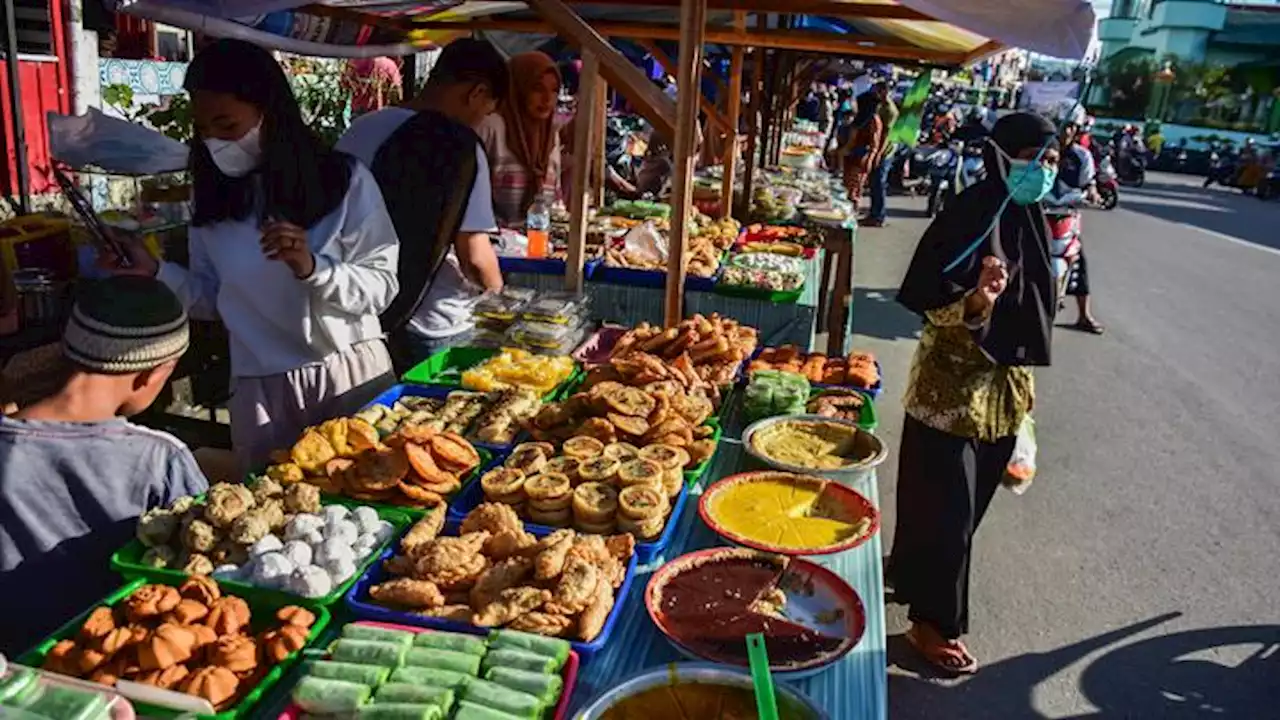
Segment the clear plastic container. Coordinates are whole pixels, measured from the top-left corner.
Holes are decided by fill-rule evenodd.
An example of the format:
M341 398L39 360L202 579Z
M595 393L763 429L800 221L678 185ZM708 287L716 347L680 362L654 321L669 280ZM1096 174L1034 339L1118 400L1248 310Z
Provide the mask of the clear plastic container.
M582 342L585 332L585 326L581 322L565 325L556 323L530 320L519 320L507 331L506 338L509 343L536 351L553 351L559 354L568 354Z
M574 325L586 317L589 307L589 301L585 296L567 292L549 292L540 294L521 309L519 315L522 320L531 320L564 325Z
M477 318L482 318L509 322L515 319L519 310L537 294L532 289L513 287L504 287L500 292L484 294L477 302L473 310L473 315Z

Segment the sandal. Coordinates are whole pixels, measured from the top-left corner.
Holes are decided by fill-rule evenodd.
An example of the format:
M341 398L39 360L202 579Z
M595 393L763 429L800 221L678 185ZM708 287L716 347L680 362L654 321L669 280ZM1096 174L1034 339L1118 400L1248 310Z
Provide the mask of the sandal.
M928 662L940 670L954 675L966 675L975 673L978 668L978 662L959 639L944 640L937 636L936 630L931 632L941 643L920 636L924 633L919 624L913 624L906 634L907 641Z
M1102 336L1105 332L1105 326L1095 321L1081 319L1073 326L1076 330Z

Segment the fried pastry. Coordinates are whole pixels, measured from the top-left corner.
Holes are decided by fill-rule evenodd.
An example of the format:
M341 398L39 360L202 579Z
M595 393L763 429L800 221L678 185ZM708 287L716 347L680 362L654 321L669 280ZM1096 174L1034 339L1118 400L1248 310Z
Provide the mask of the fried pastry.
M431 581L400 577L372 586L369 590L370 597L378 602L413 609L437 607L444 605L444 597L437 585Z
M468 594L471 607L481 608L498 600L501 593L508 589L520 586L533 572L534 563L532 559L521 557L511 557L491 566L482 573Z
M480 608L472 617L472 624L482 627L490 627L504 625L521 615L539 608L553 596L549 591L533 587L524 586L502 590L497 599Z

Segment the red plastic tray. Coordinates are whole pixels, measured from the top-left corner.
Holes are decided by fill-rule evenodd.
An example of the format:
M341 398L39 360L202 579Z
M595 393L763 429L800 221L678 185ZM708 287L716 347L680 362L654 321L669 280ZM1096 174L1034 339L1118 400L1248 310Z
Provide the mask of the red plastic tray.
M578 653L571 649L562 671L562 677L564 685L560 699L552 716L552 720L564 720L568 717L569 703L576 686L576 682L580 664L580 659ZM419 633L436 631L428 628L375 621L361 620L350 624L354 624ZM292 703L277 716L277 720L303 720L306 716L302 709Z

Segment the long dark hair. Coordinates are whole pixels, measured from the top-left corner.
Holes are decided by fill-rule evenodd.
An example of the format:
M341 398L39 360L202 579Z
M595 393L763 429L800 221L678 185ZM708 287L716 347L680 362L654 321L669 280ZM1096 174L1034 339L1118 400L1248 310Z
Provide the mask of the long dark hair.
M191 141L190 165L193 176L193 226L205 226L228 220L245 220L257 210L260 221L275 217L307 229L338 207L349 188L353 159L329 147L305 124L284 70L265 49L237 39L220 39L203 48L188 66L183 87L191 94L201 90L231 95L258 108L263 114L261 133L263 152L261 166L247 177L235 178L223 174L215 165L205 144L197 137ZM257 203L256 188L260 181L262 190L261 204Z

